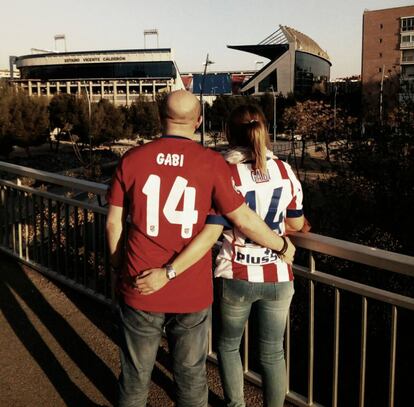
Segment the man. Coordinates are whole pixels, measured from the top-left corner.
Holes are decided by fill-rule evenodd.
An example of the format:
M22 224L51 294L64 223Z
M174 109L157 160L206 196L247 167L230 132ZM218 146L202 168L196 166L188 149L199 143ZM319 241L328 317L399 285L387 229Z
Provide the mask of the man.
M210 311L212 299L211 256L207 254L184 272L185 266L174 270L170 265L174 258L203 228L205 220L213 205L220 213L224 214L249 238L280 253L291 262L294 254L294 247L288 239L279 237L269 229L259 217L244 204L244 198L234 189L229 168L220 154L202 147L190 139L201 123L200 106L194 95L185 91L176 91L169 95L161 112L163 136L158 140L128 151L119 163L108 197L109 205L107 232L112 265L122 273L120 286L121 300L120 308L121 324L121 369L119 406L145 407L151 375L162 333L166 331L172 356L174 378L177 385L177 407L206 407L208 393L205 368ZM156 281L151 292L141 293L136 289L135 279L145 275L145 269L165 267L167 274L159 271L152 276ZM122 254L123 234L127 214L131 217L125 261Z

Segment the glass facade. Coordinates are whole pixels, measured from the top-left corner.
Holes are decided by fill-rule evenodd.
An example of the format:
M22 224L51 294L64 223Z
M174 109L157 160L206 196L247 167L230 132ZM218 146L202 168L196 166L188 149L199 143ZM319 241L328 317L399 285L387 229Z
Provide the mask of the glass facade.
M300 51L296 51L295 60L295 87L294 91L297 96L308 96L314 93L326 93L330 75L330 63L322 58L306 53Z
M111 63L100 63L56 65L30 66L20 68L21 78L26 79L55 80L72 79L91 79L142 78L177 78L177 71L172 61L159 61L157 62L133 62Z
M268 92L272 90L272 88L274 92L278 92L277 85L277 69L275 69L259 83L259 89L258 87L259 92Z
M204 87L203 94L207 95L224 94L232 94L232 88L231 75L228 73L207 73L204 78L204 85L203 82L203 74L193 74L193 81L192 90L194 94L200 94L202 86Z

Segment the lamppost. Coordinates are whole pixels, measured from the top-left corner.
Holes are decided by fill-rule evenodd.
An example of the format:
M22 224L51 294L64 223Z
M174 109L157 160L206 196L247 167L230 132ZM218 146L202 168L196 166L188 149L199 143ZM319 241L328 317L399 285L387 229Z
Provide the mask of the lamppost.
M89 164L91 167L92 161L92 144L91 125L91 96L90 96L85 82L84 85L84 90L87 98L88 106L88 123L89 127L88 127L89 147Z
M205 63L204 64L204 69L202 78L202 82L200 92L200 100L202 107L202 115L203 119L202 123L201 144L203 146L204 146L205 134L205 103L203 99L204 87L206 74L207 72L207 66L214 63L213 61L209 60L209 54L207 54Z
M380 124L382 128L383 126L383 90L384 78L388 78L389 77L385 75L385 65L383 65L382 68L382 73L380 85L380 95L379 106L379 110Z
M273 151L274 151L276 143L276 131L277 127L276 120L276 93L275 93L273 85L271 85L270 88L271 91L273 96Z
M334 87L334 110L333 125L334 139L336 139L336 109L337 91L337 85L335 82Z

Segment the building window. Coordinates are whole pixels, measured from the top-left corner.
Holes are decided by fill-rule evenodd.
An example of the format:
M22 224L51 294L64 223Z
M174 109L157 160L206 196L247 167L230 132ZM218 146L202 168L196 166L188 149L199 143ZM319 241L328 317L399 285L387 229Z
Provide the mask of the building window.
M274 93L278 91L277 86L277 69L276 69L273 71L259 83L259 92L267 92L271 91L272 88Z
M382 68L380 66L378 69L379 74L380 73L382 72Z
M380 51L379 56L381 59L382 57L382 53Z
M380 27L380 29L383 29L383 24L381 22Z
M407 18L402 18L401 21L401 31L414 31L414 17L411 17Z
M379 38L379 43L382 43L382 38Z

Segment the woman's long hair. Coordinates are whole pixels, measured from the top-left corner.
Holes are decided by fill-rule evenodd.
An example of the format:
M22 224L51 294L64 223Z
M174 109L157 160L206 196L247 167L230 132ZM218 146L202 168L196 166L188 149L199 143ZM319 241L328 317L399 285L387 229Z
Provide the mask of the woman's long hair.
M254 168L264 174L267 172L266 167L266 151L271 146L265 117L261 109L257 106L249 104L251 105L242 105L237 107L231 112L226 129L226 135L230 145L246 147L250 149L255 163Z

